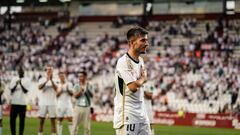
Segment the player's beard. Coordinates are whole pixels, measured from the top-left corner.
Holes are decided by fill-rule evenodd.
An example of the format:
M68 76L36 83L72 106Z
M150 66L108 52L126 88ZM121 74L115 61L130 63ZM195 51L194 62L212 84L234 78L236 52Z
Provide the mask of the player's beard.
M137 49L137 52L140 54L146 54L147 46L144 46L144 47Z

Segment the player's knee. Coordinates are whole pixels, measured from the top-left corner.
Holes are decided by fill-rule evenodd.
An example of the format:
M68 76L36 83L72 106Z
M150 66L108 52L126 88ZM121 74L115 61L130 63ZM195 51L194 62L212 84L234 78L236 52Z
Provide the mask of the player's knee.
M40 124L43 124L45 119L44 118L40 118Z

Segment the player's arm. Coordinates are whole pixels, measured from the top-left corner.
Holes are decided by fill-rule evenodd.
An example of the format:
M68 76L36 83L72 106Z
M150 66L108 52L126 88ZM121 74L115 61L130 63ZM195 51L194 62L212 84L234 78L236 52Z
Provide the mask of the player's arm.
M84 92L84 91L81 87L80 85L75 85L73 88L73 97L75 98L79 98Z
M67 90L67 92L71 97L73 94L73 92L69 90Z
M12 95L14 93L16 89L18 84L19 84L19 80L15 82L14 86L10 88L11 92ZM11 84L11 86L12 86L12 85Z
M0 92L0 97L1 97L4 91L2 89Z
M24 93L27 93L28 91L22 84L21 79L19 83Z
M50 80L54 90L57 92L58 91L58 87L57 86L52 79L52 77Z
M5 90L5 84L3 82L2 83L0 79L0 97L2 95L4 90Z
M153 93L151 92L145 91L144 94L147 99L151 100L153 95Z
M73 95L75 98L79 98L84 92L85 91L81 89L80 91L73 93Z
M88 86L88 88L86 92L91 99L93 96L93 92L92 94L93 89L92 85L88 84L87 88Z
M73 91L72 86L69 82L67 85L67 89L66 92L71 96L73 96Z
M146 73L145 69L141 68L141 76L138 80L131 82L127 84L128 88L130 91L135 92L141 87L142 87L142 86L146 81L147 80Z
M59 97L62 93L62 91L60 87L57 87L56 96Z
M44 82L39 84L38 88L40 89L38 90L42 90L45 86L47 84L48 80L47 80Z

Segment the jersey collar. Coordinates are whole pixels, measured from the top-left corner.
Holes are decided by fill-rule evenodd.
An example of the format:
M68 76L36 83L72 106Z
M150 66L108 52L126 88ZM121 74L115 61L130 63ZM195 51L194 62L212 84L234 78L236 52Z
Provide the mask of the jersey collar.
M129 58L134 62L138 64L140 62L138 61L137 61L131 57L128 53L126 53Z

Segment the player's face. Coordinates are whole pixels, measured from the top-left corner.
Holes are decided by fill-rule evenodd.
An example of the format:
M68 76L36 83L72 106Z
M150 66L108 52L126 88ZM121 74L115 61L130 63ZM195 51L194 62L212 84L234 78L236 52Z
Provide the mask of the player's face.
M59 73L59 77L62 83L63 82L65 81L65 74L63 73Z
M148 36L146 35L142 35L144 36L139 36L135 41L135 46L134 44L135 49L139 54L143 54L146 53L146 49L147 49L149 45Z
M48 66L50 67L47 67L47 74L48 76L52 76L52 71L53 73L52 67Z
M86 80L86 76L84 74L80 73L79 76L79 81L82 82Z

